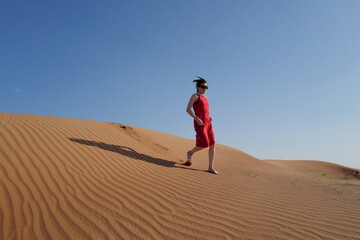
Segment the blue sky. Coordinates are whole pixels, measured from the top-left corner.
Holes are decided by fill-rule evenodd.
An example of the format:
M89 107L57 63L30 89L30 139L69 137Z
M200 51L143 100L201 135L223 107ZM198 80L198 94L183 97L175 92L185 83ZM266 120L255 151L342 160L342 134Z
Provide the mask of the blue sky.
M341 0L255 1L226 0L102 1L5 1L0 2L0 112L8 112L46 115L115 122L146 128L194 139L192 120L185 111L188 100L195 91L192 81L197 74L208 80L209 87L208 94L217 142L237 148L261 159L282 159L323 160L353 167L360 168L360 110L358 106L360 98L360 14L360 1Z

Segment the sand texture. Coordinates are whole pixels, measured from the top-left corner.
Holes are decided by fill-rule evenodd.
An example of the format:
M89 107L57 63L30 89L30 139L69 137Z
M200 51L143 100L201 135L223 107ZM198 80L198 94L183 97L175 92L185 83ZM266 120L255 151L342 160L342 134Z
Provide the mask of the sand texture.
M196 153L193 158L194 163L189 168L180 164L185 161L186 151L193 147L194 140L136 127L113 123L66 118L20 114L0 113L0 239L207 239L335 239L360 239L360 189L359 170L320 161L302 161L260 160L234 148L217 144L215 166L221 175L214 175L206 172L208 163L207 150Z

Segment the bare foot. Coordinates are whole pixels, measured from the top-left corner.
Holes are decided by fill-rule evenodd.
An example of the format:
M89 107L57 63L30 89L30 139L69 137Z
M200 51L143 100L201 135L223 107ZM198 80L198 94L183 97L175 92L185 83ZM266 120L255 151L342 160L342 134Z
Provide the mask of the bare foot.
M183 165L187 166L191 166L192 164L192 162L190 161L186 161Z
M215 174L220 174L214 169L208 169L208 172Z
M192 164L192 163L190 151L188 151L187 154L187 161L182 165L191 166Z

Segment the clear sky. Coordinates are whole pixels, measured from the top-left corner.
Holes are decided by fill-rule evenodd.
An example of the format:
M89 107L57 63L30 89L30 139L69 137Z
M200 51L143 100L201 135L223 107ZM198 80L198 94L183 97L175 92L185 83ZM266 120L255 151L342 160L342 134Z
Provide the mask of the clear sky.
M0 112L22 113L77 118L122 123L194 139L193 121L185 111L189 98L196 91L192 81L197 74L208 80L209 89L207 93L217 142L237 148L261 159L320 160L332 162L360 169L360 13L360 0L265 0L261 1L221 0L111 0L97 1L86 0L40 1L2 0L0 4Z

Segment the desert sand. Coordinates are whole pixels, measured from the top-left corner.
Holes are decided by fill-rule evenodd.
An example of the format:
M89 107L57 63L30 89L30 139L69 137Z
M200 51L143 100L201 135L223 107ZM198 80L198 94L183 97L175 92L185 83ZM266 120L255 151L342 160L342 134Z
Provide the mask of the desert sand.
M360 239L360 189L359 170L327 162L311 161L261 160L228 146L217 144L215 166L221 175L206 173L208 163L207 149L195 154L191 168L181 165L186 159L186 151L194 146L194 140L123 124L57 117L4 113L0 113L0 239L211 239L348 239Z

